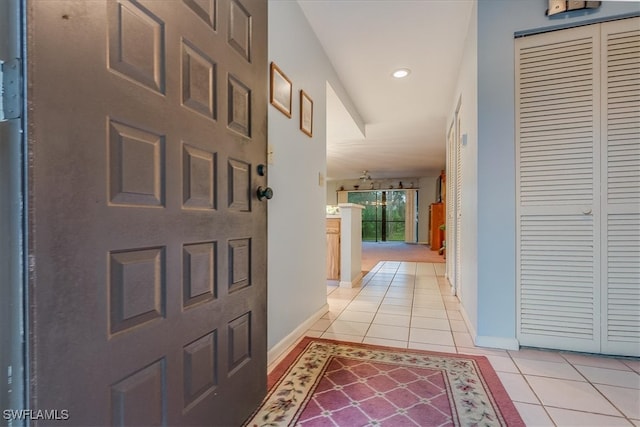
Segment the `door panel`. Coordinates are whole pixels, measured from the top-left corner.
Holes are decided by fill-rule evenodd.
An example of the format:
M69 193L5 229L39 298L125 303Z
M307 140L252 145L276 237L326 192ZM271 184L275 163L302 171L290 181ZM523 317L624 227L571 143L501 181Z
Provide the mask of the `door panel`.
M599 312L595 308L599 306L599 214L597 210L599 195L599 179L597 151L599 131L597 116L600 94L597 84L599 80L599 32L591 26L577 28L528 37L516 40L516 81L517 89L516 112L516 139L518 206L518 256L519 325L518 336L522 345L595 352L600 350Z
M462 297L462 275L461 271L462 257L462 203L463 197L462 193L463 183L463 163L461 123L462 105L460 104L457 109L455 118L456 128L456 145L455 154L456 158L455 173L455 238L454 254L455 270L454 274L455 280L455 291L460 300Z
M640 17L601 24L602 52L601 72L602 78L601 153L602 199L602 296L602 353L640 356L640 246L640 75Z
M455 226L456 186L457 178L456 161L455 122L453 122L448 130L446 157L447 168L446 172L447 176L446 223L446 251L445 255L447 255L446 264L447 277L451 286L451 291L454 295L456 291L457 279L455 275L456 271L456 230Z
M238 425L254 409L266 391L266 206L255 198L254 189L267 181L253 172L258 164L266 162L266 1L99 1L57 0L29 2L29 86L32 207L30 254L32 258L31 297L33 408L67 408L73 425Z

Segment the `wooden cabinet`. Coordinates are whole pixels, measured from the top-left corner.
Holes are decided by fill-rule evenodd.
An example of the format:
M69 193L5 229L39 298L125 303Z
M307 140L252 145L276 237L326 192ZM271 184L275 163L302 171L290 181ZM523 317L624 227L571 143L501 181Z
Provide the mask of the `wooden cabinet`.
M441 225L445 224L445 212L444 203L433 203L430 207L430 225L429 229L430 243L431 250L439 250L442 246L444 238L444 232L440 228Z
M338 218L327 218L326 223L327 247L327 256L326 260L327 276L328 280L340 280L340 234L341 220Z

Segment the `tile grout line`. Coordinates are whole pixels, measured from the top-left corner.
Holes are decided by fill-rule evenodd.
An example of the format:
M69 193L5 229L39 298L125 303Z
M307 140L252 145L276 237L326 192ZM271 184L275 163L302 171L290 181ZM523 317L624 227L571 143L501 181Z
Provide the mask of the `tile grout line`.
M538 403L533 403L513 400L514 403L519 403L525 405L532 405L541 407L553 425L557 425L556 421L552 418L548 408L554 408L566 411L572 411L587 414L623 419L634 425L632 415L628 416L611 400L601 392L591 380L575 366L584 366L579 364L575 364L561 353L558 353L564 361L555 363L566 363L574 369L586 381L579 381L574 379L558 378L557 376L531 375L530 376L589 384L596 392L601 397L613 407L619 415L606 414L551 405L544 405L539 395L533 388L514 357L508 350L502 357L506 356L513 365L517 372L511 372L501 371L504 373L517 375L524 380L524 382L534 396ZM362 343L366 339L369 332L374 323L375 319L380 313L381 306L386 298L390 297L389 292L392 288L394 281L400 272L403 262L399 262L395 269L393 269L393 274L389 282L383 287L384 291L371 320L362 338ZM409 348L414 315L418 272L418 263L415 263L415 267L412 282L413 288L411 300L411 304L409 308L409 329L406 343L406 347ZM434 273L440 302L444 305L446 317L449 328L449 332L453 339L453 333L451 313L457 310L449 310L445 304L443 292L438 279L438 273L435 265L430 263ZM386 265L384 261L366 281L363 278L360 290L351 296L346 306L341 309L336 320L358 296L362 295L362 292L371 280L374 280L377 273L390 273L387 271L379 271ZM626 370L597 366L583 365L589 367L614 370L638 374L638 371L621 359L620 361L628 369ZM623 389L634 390L638 389L614 385L602 384L605 386L609 386ZM460 346L456 343L454 337L454 346L456 353L460 354ZM400 289L406 285L406 281L405 284L396 288ZM531 360L539 360L535 358ZM330 294L336 290L334 289Z
M512 355L508 351L507 353L518 371L518 373L523 379L533 394L540 403L540 405L556 427L557 424L547 409L546 407L589 414L619 418L622 418L628 421L633 425L631 418L626 416L622 410L610 400L587 378L570 362L560 354L563 359L586 380L586 382L614 408L618 411L620 415L604 414L595 412L591 412L577 409L565 408L552 405L546 405L543 403L541 398L531 385L526 375L515 361ZM540 375L530 375L528 376L553 379L564 381L573 381L579 383L586 383L583 381L573 380L569 379ZM519 402L523 404L528 402ZM554 363L562 363L560 362L551 362Z
M539 403L539 405L547 415L549 419L555 427L557 424L543 403L541 398L531 385L525 375L522 371L520 367L515 361L513 357L509 351L506 351L507 354L518 372L517 374L522 378L527 386L531 392L535 397ZM516 402L515 401L512 397L512 401ZM520 402L523 403L528 403L526 402Z
M382 298L380 303L379 303L377 308L371 321L363 337L363 343L367 335L373 324L373 322L379 311L380 307L382 304L382 302L386 296L393 282L393 280L397 274L397 271L400 265L401 264L399 264L394 273L392 278L387 286L385 293Z
M410 347L411 337L411 331L413 320L414 305L415 299L416 293L415 295L416 289L416 281L418 273L417 272L418 266L416 262L416 267L414 277L413 290L411 304L409 320L409 329L407 339L407 349L411 348Z

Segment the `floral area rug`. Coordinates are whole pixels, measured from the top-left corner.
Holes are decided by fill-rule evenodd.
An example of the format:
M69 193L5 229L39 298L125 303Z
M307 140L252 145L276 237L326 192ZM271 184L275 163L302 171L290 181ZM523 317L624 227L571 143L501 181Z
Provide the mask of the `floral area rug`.
M307 427L328 426L348 427L361 426L388 426L392 427L411 426L525 426L486 357L438 353L391 348L305 337L269 376L269 391L262 404L244 426L303 426Z

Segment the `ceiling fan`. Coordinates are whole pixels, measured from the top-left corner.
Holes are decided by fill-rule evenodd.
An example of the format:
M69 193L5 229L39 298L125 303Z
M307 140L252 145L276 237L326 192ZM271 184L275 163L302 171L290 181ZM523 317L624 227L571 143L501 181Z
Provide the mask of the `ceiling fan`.
M362 173L362 174L359 179L363 182L371 181L372 179L367 170L364 170Z

